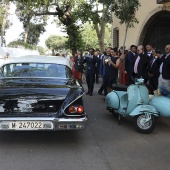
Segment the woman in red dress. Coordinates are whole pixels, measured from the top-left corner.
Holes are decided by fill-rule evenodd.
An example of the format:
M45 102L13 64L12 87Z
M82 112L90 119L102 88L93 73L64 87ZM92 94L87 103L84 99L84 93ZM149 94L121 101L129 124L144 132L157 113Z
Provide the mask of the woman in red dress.
M78 56L78 53L76 52L74 52L72 59L72 73L74 78L77 79L81 84L82 82L82 73L80 69L79 71L79 64L80 66L79 60L80 60Z
M128 78L126 73L125 75L125 60L126 54L124 51L124 57L123 54L123 47L120 47L119 52L119 57L121 61L119 67L119 84L120 84L126 85L128 82Z

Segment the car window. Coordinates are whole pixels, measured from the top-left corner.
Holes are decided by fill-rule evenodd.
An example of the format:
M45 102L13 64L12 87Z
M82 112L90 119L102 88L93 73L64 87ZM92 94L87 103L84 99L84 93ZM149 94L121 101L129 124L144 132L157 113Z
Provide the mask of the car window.
M48 64L42 63L11 63L13 64L8 64L1 67L0 72L1 77L55 77L70 78L71 76L71 69L64 65L54 64L46 63Z

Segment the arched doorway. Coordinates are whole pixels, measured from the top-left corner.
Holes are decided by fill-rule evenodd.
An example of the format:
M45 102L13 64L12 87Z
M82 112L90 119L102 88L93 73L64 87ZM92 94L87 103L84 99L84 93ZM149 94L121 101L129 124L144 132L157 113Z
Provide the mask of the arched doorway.
M152 44L154 48L155 47L159 49L164 53L164 49L167 44L170 44L170 11L162 11L157 13L149 19L144 28L140 37L140 41L145 47L148 44Z

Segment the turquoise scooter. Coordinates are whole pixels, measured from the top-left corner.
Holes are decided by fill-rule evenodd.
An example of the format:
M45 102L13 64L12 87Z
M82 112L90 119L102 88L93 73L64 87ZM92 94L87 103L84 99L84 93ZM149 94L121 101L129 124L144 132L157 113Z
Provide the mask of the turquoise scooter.
M134 117L134 121L136 129L141 133L149 133L155 129L156 125L156 117L159 117L159 111L154 107L156 107L154 104L150 105L149 93L148 89L144 84L144 79L140 78L142 79L137 79L135 80L135 84L129 86L124 89L124 91L119 89L119 85L117 85L117 90L114 90L107 95L105 101L105 102L107 106L106 108L114 115L118 115L119 121L120 122L121 117L129 116ZM151 103L154 103L154 99L153 102Z

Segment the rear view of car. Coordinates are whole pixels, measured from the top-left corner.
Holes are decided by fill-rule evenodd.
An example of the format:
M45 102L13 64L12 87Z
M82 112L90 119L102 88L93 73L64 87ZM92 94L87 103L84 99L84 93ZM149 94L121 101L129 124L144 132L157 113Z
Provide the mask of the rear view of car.
M68 61L64 57L48 56L25 56L21 57L12 58L4 63L0 70L0 130L63 130L84 129L87 124L87 118L86 113L84 109L82 97L84 93L84 89L72 76Z

